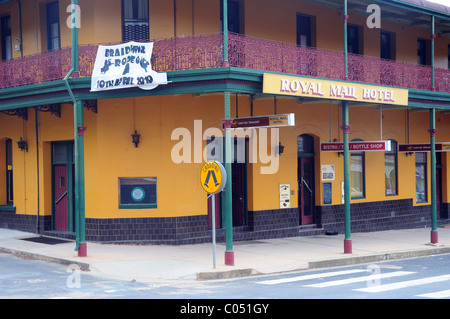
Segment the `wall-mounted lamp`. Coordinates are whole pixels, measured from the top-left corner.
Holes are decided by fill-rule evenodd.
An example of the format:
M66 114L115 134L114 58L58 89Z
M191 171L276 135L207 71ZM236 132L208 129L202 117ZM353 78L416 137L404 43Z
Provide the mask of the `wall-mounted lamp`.
M285 146L282 145L280 141L279 143L278 148L278 154L281 155L284 151Z
M16 143L18 144L18 148L22 151L28 151L28 146L27 142L22 139L22 137L20 137L20 140Z
M132 143L134 143L136 148L137 148L139 143L140 143L140 138L141 134L140 136L137 132L137 130L135 130L135 133L131 135L132 137Z

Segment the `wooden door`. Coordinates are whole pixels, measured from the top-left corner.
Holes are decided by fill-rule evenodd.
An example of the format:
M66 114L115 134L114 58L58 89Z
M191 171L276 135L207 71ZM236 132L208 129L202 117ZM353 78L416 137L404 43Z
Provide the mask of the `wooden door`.
M55 230L63 231L67 231L68 227L68 198L67 175L67 165L54 165L54 212L55 226Z

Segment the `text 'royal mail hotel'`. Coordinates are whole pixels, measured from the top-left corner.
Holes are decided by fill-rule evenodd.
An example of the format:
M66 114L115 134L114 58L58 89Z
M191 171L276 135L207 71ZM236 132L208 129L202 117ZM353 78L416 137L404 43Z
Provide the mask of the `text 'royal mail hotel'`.
M415 227L430 227L431 241L437 242L437 225L448 218L450 203L450 7L422 0L227 0L104 0L87 1L0 0L1 59L0 78L0 227L79 239L81 247L86 241L180 244L211 241L211 202L200 183L200 171L206 160L223 161L227 175L227 184L223 192L214 195L218 241L243 240L344 232L347 249L351 233Z

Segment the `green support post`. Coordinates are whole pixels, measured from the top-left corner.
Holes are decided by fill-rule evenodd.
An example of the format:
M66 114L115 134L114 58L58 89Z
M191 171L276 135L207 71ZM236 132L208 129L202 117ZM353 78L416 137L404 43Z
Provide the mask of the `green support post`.
M430 156L431 186L431 243L435 244L438 243L437 218L436 188L436 156L435 139L435 135L437 131L435 127L435 109L430 109L430 129L428 130L430 134L430 145L431 147Z
M71 32L72 37L71 42L72 48L71 48L72 68L74 72L78 72L79 70L79 64L78 43L78 28L76 27L72 27ZM72 6L74 5L78 5L78 0L72 0Z
M230 132L231 123L229 120L225 126L225 168L227 176L227 184L225 190L225 201L224 205L225 215L226 241L225 261L225 265L234 266L233 238L233 229L232 206L232 169L231 146L231 130ZM228 120L230 119L230 92L225 90L224 94L225 114L225 119Z
M350 190L349 149L349 129L350 131L348 108L348 101L342 101L342 119L343 123L341 127L343 131L344 157L344 203L345 225L344 253L352 253L351 228L350 196ZM344 40L344 54L345 76L345 80L348 80L348 34L347 25L348 19L347 0L343 0Z
M349 147L349 133L350 127L349 122L348 101L342 101L342 105L343 123L342 127L343 131L344 157L343 156L344 166L344 203L345 225L344 253L352 253L351 226L350 198L350 171L349 164L350 160Z
M230 120L230 92L225 90L224 94L225 138L225 169L227 176L227 184L225 188L224 201L225 220L226 238L225 265L234 266L233 237L232 203L232 178L231 155L231 139L230 122L225 120ZM223 39L224 43L223 58L224 59L223 64L224 67L229 67L228 56L228 0L223 0Z
M224 57L223 66L225 67L229 67L228 54L228 4L228 0L223 0L223 27L224 47L224 53L223 51Z
M430 135L430 141L431 151L430 150L431 183L431 243L435 244L438 243L437 218L436 186L436 158L435 139L435 135L437 131L435 124L435 108L430 109L430 127L429 131ZM436 90L435 89L435 17L431 15L431 62L432 76L431 80L432 91Z
M345 75L345 79L348 80L348 34L347 25L348 17L347 4L347 0L344 0L343 5L343 10L344 30L344 49Z

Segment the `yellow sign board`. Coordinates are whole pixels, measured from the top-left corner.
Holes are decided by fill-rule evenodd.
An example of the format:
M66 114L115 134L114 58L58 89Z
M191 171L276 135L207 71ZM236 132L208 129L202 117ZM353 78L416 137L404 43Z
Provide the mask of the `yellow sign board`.
M207 161L203 166L201 170L200 176L200 180L202 188L209 194L215 194L221 192L225 186L227 177L226 172L224 166L220 162L216 161Z
M373 85L348 82L325 80L305 77L282 75L278 74L264 73L263 80L263 93L271 94L330 99L355 101L379 104L401 105L408 106L408 90L384 86L377 86Z

